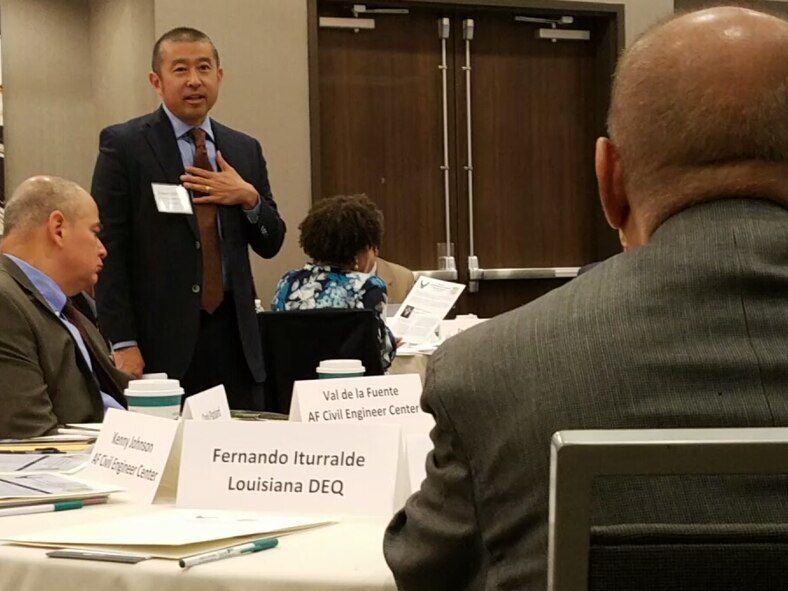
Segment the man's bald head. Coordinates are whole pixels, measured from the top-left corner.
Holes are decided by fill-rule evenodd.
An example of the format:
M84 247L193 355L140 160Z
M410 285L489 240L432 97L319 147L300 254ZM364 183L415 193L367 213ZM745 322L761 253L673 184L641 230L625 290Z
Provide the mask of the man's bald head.
M37 176L26 180L17 188L8 203L6 210L6 232L1 245L3 253L21 259L50 277L68 297L86 289L93 289L107 252L99 238L101 226L98 209L92 197L76 183L57 177Z
M624 185L631 207L651 219L645 223L647 236L667 217L690 204L712 198L742 196L764 197L788 204L788 23L781 18L738 7L717 7L677 16L644 34L623 56L617 67L608 122L611 139L619 158Z
M73 219L81 214L87 204L91 203L92 199L88 193L76 183L59 177L51 176L34 176L22 182L14 192L6 206L4 216L5 236L9 237L15 234L24 233L47 222L52 212L59 211L68 219Z

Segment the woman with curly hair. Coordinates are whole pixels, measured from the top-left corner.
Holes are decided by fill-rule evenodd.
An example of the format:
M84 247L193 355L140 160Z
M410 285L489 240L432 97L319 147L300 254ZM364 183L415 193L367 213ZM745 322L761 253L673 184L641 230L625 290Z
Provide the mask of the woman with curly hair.
M379 323L379 340L382 364L385 371L391 365L396 349L395 339L384 323L384 318L387 296L385 283L378 277L370 274L374 267L383 231L383 214L372 201L364 195L328 197L315 203L299 227L300 233L299 243L311 261L302 268L288 272L279 281L271 308L276 311L323 308L363 308L375 310Z

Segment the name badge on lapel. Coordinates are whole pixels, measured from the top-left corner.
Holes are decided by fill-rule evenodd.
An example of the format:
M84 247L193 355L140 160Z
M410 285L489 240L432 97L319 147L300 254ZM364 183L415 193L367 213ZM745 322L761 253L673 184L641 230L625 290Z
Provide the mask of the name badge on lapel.
M191 214L193 213L191 200L187 190L181 185L151 183L152 189L156 203L157 208L160 213L177 214Z

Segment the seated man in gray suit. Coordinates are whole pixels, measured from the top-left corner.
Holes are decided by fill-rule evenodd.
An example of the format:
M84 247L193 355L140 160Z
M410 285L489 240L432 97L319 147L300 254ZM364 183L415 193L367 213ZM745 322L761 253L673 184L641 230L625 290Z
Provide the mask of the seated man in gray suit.
M98 236L101 227L97 207L91 196L75 183L60 178L40 176L23 181L9 201L5 211L5 235L0 247L0 409L0 438L25 438L53 432L59 424L74 422L101 422L107 407L124 408L123 391L130 377L113 367L107 346L94 326L69 303L68 298L95 285L106 251Z
M788 46L788 21L741 8L720 7L678 16L652 29L630 47L618 64L608 121L610 136L597 141L596 168L602 204L609 223L623 233L628 248L577 279L531 303L452 338L431 357L421 405L436 418L425 481L388 526L383 552L401 590L545 589L548 517L550 435L561 429L735 427L788 426ZM726 518L786 520L785 490L767 479L743 482L673 480L606 484L595 508L596 523L624 523L656 516L663 524Z

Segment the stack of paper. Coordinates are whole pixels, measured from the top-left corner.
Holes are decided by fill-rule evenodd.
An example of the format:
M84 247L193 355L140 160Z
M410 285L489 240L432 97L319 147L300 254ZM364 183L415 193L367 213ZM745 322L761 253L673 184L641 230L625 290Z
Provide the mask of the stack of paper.
M110 493L119 491L119 488L90 484L59 474L39 473L41 474L0 474L0 508L40 504L45 504L68 500L93 500L106 498Z
M102 423L75 423L73 424L67 424L63 427L58 427L58 435L82 435L96 439L100 433L102 427Z
M16 475L46 472L57 473L73 473L85 466L89 460L91 454L85 453L28 453L0 453L0 476L7 474L12 474Z
M85 451L95 442L98 433L92 435L74 434L61 434L37 437L26 439L0 439L0 453L5 452L43 452L47 453L73 451Z

